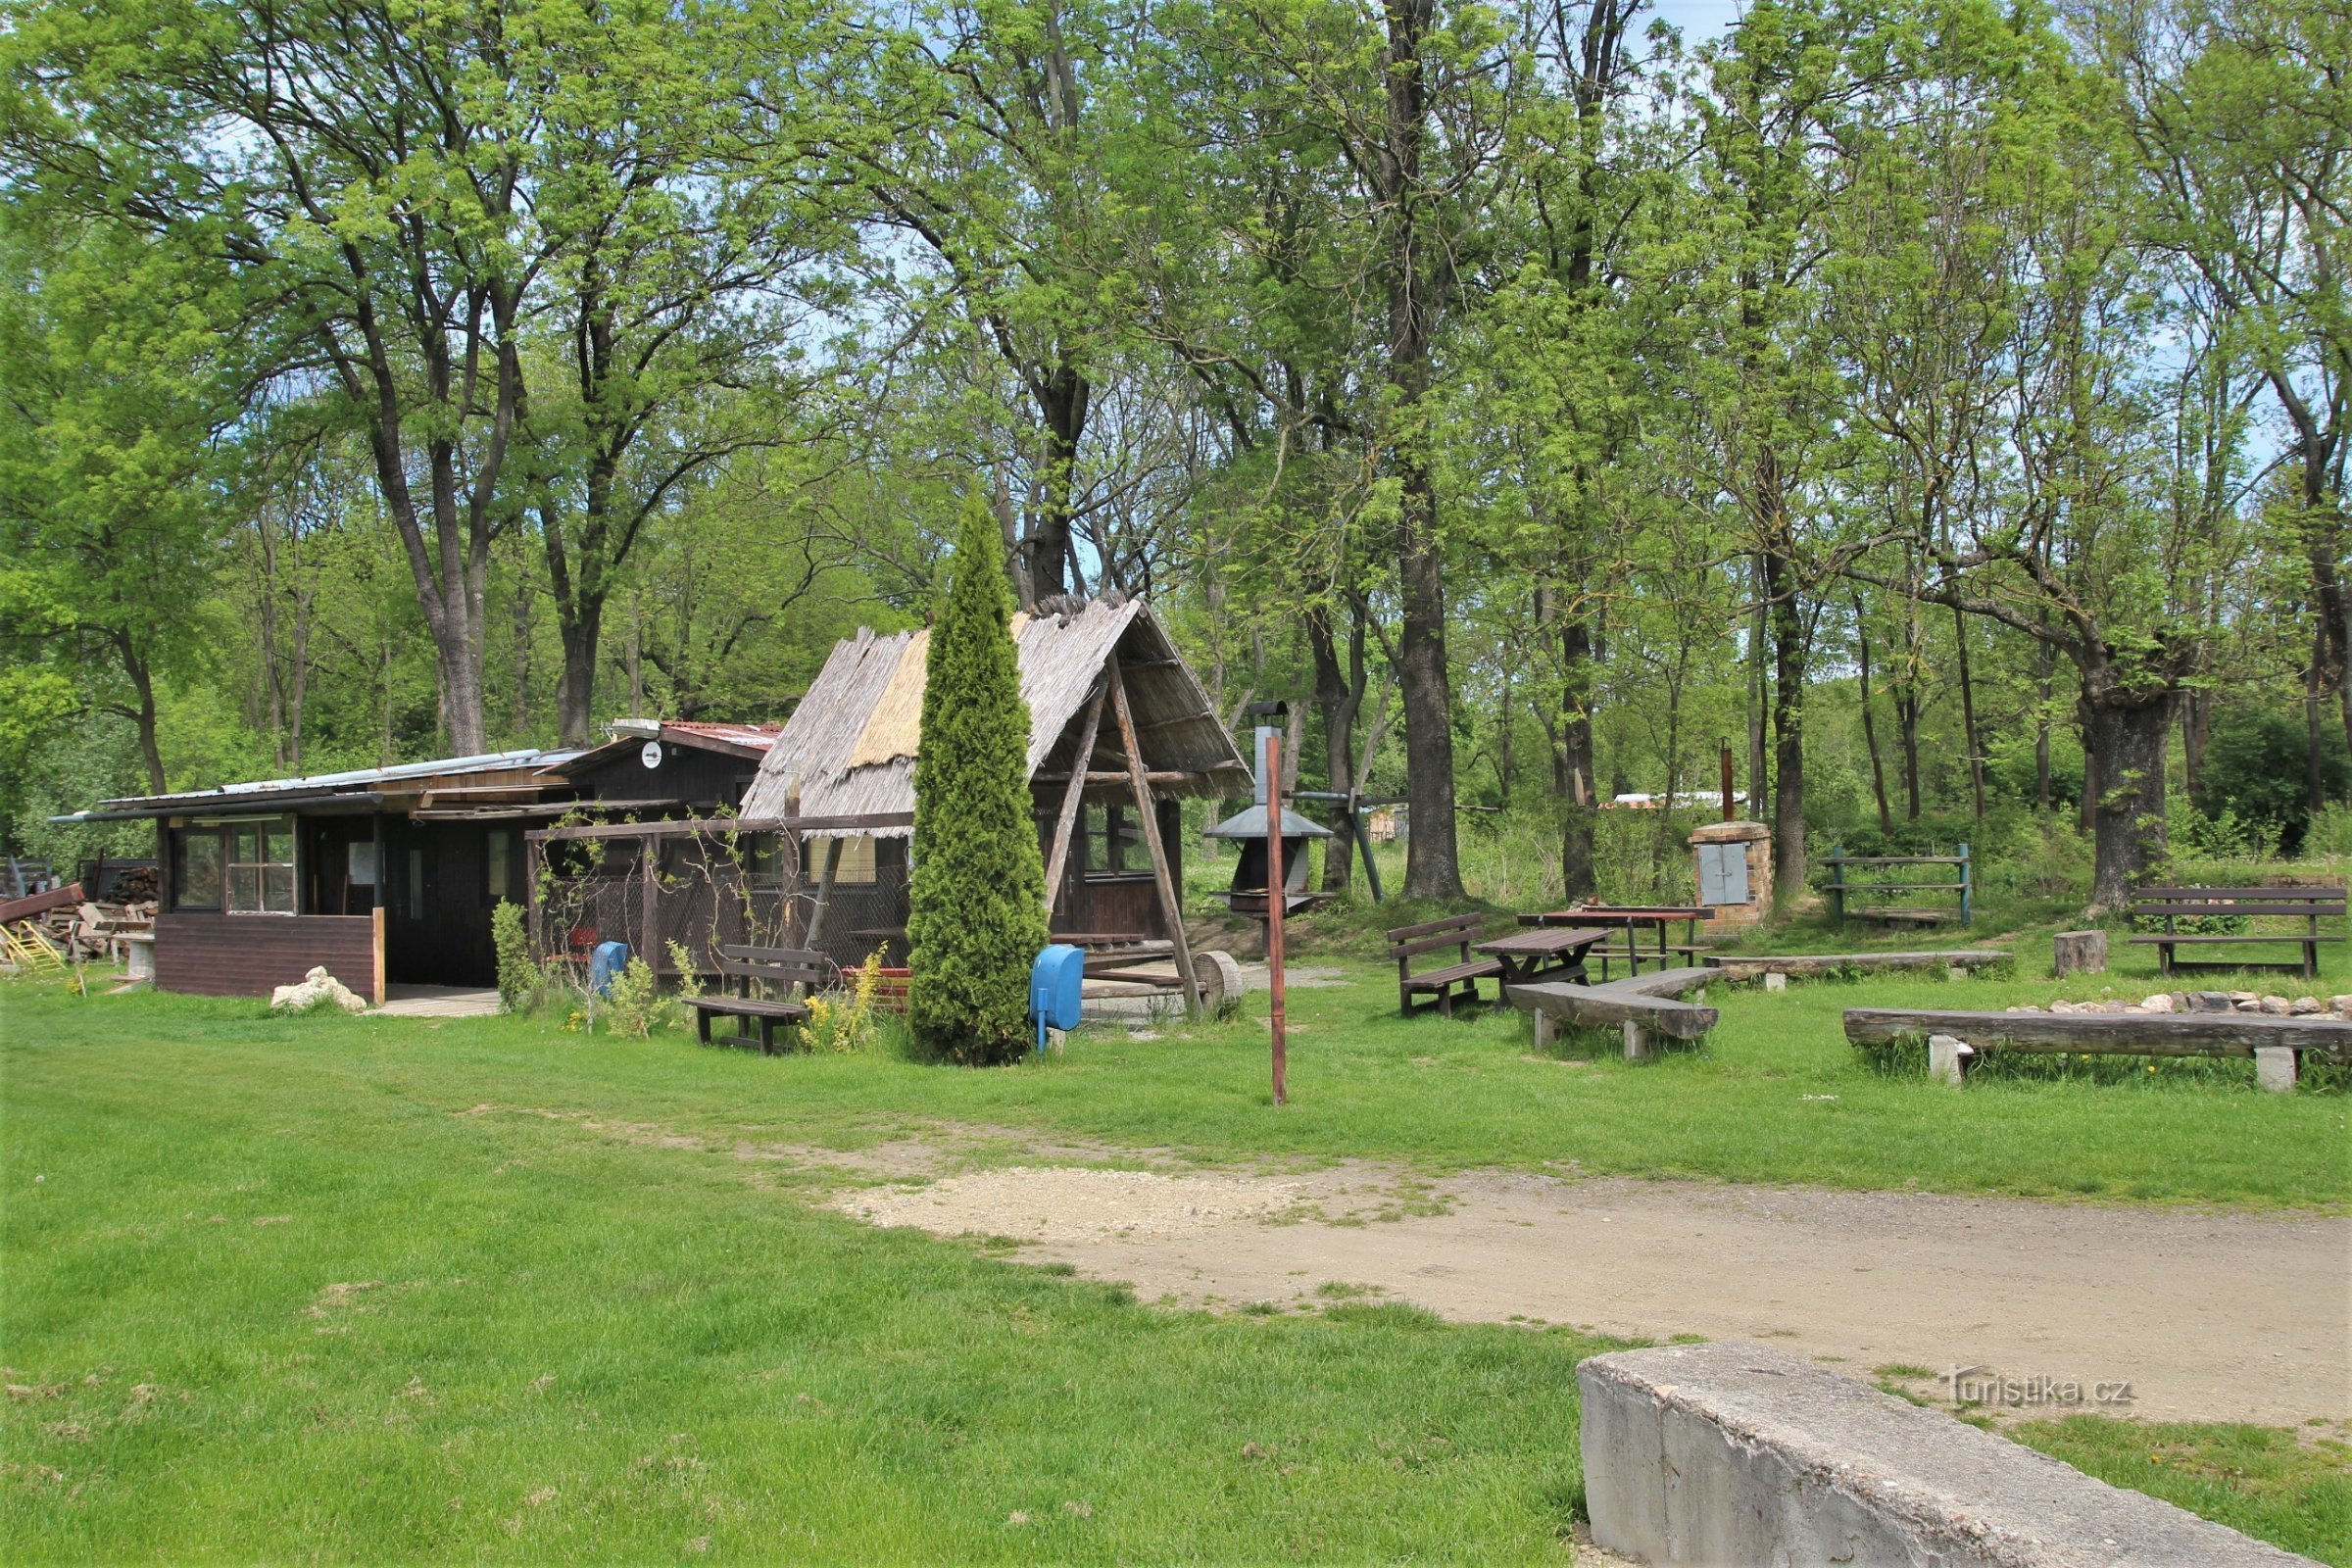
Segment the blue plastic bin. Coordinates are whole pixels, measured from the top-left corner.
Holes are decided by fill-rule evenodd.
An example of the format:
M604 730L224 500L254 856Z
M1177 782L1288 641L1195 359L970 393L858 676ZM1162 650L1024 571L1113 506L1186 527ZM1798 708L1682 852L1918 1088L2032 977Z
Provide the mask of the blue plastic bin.
M599 996L608 995L611 984L626 965L631 955L627 944L616 941L606 941L597 945L592 952L588 981L590 990Z
M1048 1028L1067 1031L1077 1026L1081 1017L1084 951L1076 946L1057 944L1045 947L1033 964L1030 1004L1037 1030L1038 1051L1045 1051Z

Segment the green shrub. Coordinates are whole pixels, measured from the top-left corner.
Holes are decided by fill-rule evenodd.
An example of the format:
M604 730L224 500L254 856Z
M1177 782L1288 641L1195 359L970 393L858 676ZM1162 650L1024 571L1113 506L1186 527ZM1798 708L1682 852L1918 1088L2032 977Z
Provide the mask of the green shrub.
M537 999L542 983L542 974L531 954L523 908L502 899L493 910L492 929L501 1010L512 1013L526 1011Z
M1027 1043L1028 978L1047 937L1043 867L1026 769L1030 717L1020 692L1017 652L1008 630L1009 599L997 527L976 496L965 508L947 603L930 636L914 780L915 802L909 891L909 1023L917 1042L929 1054L973 1065L1018 1060Z
M2309 746L2306 724L2301 711L2262 710L2238 705L2218 715L2204 757L2195 800L2200 810L2217 821L2232 814L2238 821L2260 824L2271 831L2278 847L2290 857L2301 851L2309 818L2307 757ZM2348 764L2345 740L2340 724L2331 721L2322 725L2322 782L2328 798L2342 799L2352 764Z
M642 957L634 956L611 979L601 1009L612 1031L631 1038L648 1038L656 1025L663 1021L669 1005L662 996L656 972Z

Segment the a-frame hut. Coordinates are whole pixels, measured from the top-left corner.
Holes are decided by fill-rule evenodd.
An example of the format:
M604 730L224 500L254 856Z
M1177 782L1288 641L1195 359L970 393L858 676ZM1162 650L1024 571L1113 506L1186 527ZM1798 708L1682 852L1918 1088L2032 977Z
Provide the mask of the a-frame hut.
M1183 928L1179 801L1186 796L1242 795L1251 787L1247 765L1201 686L1148 605L1105 598L1059 612L1017 614L1011 623L1032 729L1026 761L1048 879L1050 929L1100 946L1137 939L1169 941L1187 993L1195 992ZM808 870L817 893L806 939L847 964L905 941L907 826L824 827L827 819L894 817L903 822L914 808L912 777L925 677L928 632L861 633L838 644L764 759L741 808L745 818L808 820Z

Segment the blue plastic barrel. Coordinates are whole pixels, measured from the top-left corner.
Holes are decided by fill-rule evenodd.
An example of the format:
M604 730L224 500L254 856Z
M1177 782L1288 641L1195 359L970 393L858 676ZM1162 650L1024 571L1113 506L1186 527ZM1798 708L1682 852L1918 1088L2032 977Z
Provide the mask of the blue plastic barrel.
M1036 1022L1039 1052L1045 1051L1047 1029L1068 1030L1076 1027L1081 1019L1084 950L1072 945L1054 944L1045 948L1034 962L1030 998L1032 1015Z
M599 995L608 995L612 982L629 962L630 951L626 944L618 941L606 941L597 945L592 952L588 982L590 990Z

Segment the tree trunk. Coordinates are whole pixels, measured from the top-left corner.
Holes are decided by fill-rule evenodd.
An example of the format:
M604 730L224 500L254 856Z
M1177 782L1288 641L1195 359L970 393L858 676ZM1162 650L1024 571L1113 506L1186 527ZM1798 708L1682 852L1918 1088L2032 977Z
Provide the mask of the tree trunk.
M2097 672L2084 676L2078 705L2084 733L2086 761L2094 757L2098 785L2093 811L2094 857L2092 906L2108 912L2124 907L2132 889L2161 861L2166 846L2165 768L2176 694L2170 685L2152 692L2124 690Z
M1985 812L1984 755L1976 718L1968 645L1966 615L1956 606L1953 611L1958 681L1963 716L1964 740L1967 750L1975 817L1981 822Z
M1038 506L1022 550L1030 589L1037 600L1067 592L1075 463L1091 408L1091 381L1066 361L1032 377L1032 390L1044 429Z
M594 695L604 603L602 595L557 596L557 606L563 663L557 690L559 743L568 747L589 745L593 724Z
M1891 835L1892 821L1886 791L1884 766L1874 718L1871 686L1871 654L1868 630L1861 599L1857 594L1853 599L1859 647L1858 692L1862 723L1870 764L1875 798L1882 835Z
M2037 811L2045 817L2051 812L2053 802L2050 744L2051 740L2050 705L2052 697L2053 653L2048 642L2044 640L2036 643L2038 701L2036 710L2035 753L2035 787ZM2046 611L2041 617L2043 626L2047 624Z
M1425 200L1423 155L1429 129L1425 73L1419 49L1434 20L1434 0L1386 0L1385 133L1376 157L1378 194L1386 204L1383 269L1387 321L1387 376L1393 395L1393 473L1398 482L1401 622L1397 659L1404 701L1410 827L1404 892L1410 898L1456 901L1463 896L1456 842L1450 680L1446 655L1443 550L1423 410L1432 379L1436 266L1422 254L1418 211Z
M1773 637L1774 815L1772 821L1775 863L1774 898L1781 905L1793 904L1804 892L1807 869L1803 808L1803 715L1806 663L1803 621L1797 602L1793 564L1774 551L1764 557Z
M1592 896L1597 888L1595 841L1597 803L1591 696L1593 682L1593 645L1590 615L1581 610L1564 617L1562 628L1563 683L1563 719L1560 736L1563 793L1563 891L1569 901Z
M1317 701L1326 754L1326 789L1344 797L1351 797L1358 787L1354 769L1354 729L1366 687L1365 657L1365 628L1360 612L1352 612L1347 656L1343 664L1328 607L1317 604L1308 611L1306 621L1315 665ZM1353 842L1352 829L1345 822L1325 846L1323 891L1344 897L1350 891ZM1338 808L1343 813L1348 809L1345 801Z
M166 778L160 753L157 705L151 668L146 659L127 633L117 632L115 638L123 668L132 686L137 705L131 714L136 728L138 743L151 793L161 795L167 790Z
M2316 628L2312 658L2306 676L2305 704L2307 736L2305 767L2307 821L2316 820L2328 805L2325 788L2323 738L2324 690L2328 678L2326 666L2328 656L2325 626Z
M1749 631L1746 715L1748 732L1747 813L1751 820L1765 820L1768 772L1766 742L1766 710L1769 688L1767 669L1767 594L1764 569L1760 558L1753 565L1755 607Z

